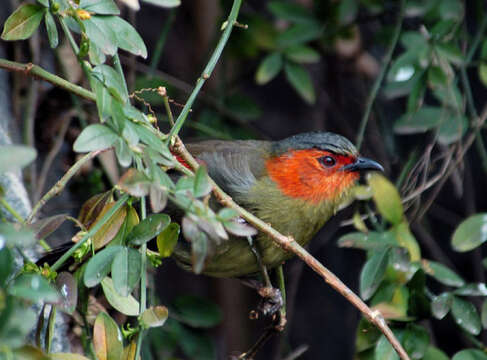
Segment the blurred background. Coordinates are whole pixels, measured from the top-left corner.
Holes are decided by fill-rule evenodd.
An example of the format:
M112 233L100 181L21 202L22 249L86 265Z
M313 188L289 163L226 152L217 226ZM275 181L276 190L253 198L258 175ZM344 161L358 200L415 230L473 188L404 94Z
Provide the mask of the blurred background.
M280 139L304 131L334 131L359 144L361 153L383 164L387 177L398 187L405 202L406 216L425 257L445 264L469 282L485 283L482 249L466 253L453 252L450 245L451 235L464 218L487 209L487 162L484 125L476 127L485 112L487 76L486 5L484 1L436 0L412 1L352 0L335 1L317 0L273 1L244 0L236 26L215 71L198 97L182 134L183 141L205 138L238 139ZM249 312L257 306L259 297L234 279L214 279L185 272L168 259L155 272L156 300L175 309L175 314L161 330L151 332L143 359L223 359L248 349L271 321L267 319L249 320ZM174 114L179 113L214 48L231 5L231 0L183 0L179 7L165 8L141 2L139 11L118 0L123 16L137 28L150 52L146 61L123 53L122 60L131 92L136 90L138 107L154 112L163 131L169 129L161 97L149 89L166 86ZM95 107L49 84L11 73L8 110L12 112L10 130L15 139L34 145L40 153L36 163L25 173L25 182L33 203L51 187L76 159L71 145L84 126L98 121ZM258 355L258 359L353 359L360 314L300 261L293 259L284 265L288 298L288 324L284 333L273 338ZM309 251L353 290L358 292L360 271L366 258L364 251L336 246L339 237L354 230L349 220L360 205L354 203L329 222L309 245ZM0 43L1 56L18 62L32 62L73 82L85 85L82 72L66 43L51 51L43 30L27 42ZM73 217L87 196L110 188L123 172L109 152L87 166L63 194L43 207L43 214L70 213ZM417 320L430 333L431 341L449 355L472 344L470 337L460 335L453 318ZM48 240L54 246L70 239L76 230L69 224ZM2 22L19 3L15 0L5 0L0 12ZM443 286L432 282L431 288L440 293ZM477 133L474 144L465 140ZM476 297L472 302L479 307L483 303Z

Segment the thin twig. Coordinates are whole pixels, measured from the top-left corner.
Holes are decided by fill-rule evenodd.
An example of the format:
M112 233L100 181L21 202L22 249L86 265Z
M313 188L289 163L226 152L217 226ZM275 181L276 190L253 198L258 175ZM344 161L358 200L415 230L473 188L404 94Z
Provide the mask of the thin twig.
M46 81L80 96L88 100L95 101L96 97L94 93L84 88L74 84L64 79L45 70L39 66L31 63L24 64L4 59L0 59L0 68L3 69L14 72L22 73L33 77L39 79Z
M219 59L233 29L240 7L242 0L234 0L230 13L226 22L226 26L212 55L201 75L196 82L196 84L187 101L183 109L177 119L169 134L169 138L178 134L181 129L192 106L198 94L206 80L210 77Z
M155 71L156 70L163 52L167 37L174 21L175 17L175 10L171 9L165 23L159 36L151 59L149 75L153 76Z
M237 211L241 217L258 230L266 234L277 244L283 249L296 255L300 258L311 268L317 273L333 288L343 296L353 305L373 324L382 332L391 344L402 360L410 359L408 355L387 324L382 314L378 311L373 311L334 274L324 266L290 236L285 236L280 233L269 225L235 203L231 197L227 194L212 180L211 181L215 198L224 206L229 207ZM182 159L194 169L197 169L199 165L197 162L187 150L179 138L177 138L172 149L176 155L181 156Z
M35 216L38 212L45 204L48 201L58 194L63 191L67 183L78 171L84 164L91 160L99 154L106 150L98 150L89 153L84 156L76 162L52 188L40 199L34 207L31 213L28 217L26 221L27 224L31 223Z
M405 0L401 0L400 5L400 9L396 25L394 31L393 35L392 40L382 62L382 67L380 72L367 99L365 111L360 124L356 142L357 149L360 149L364 138L365 131L375 99L376 98L381 85L384 78L390 62L401 32L402 24L404 16Z
M70 124L72 117L74 114L74 110L71 110L61 116L62 120L61 128L59 129L59 133L43 164L39 177L36 191L34 195L34 202L38 201L43 191L46 180L51 166L53 162L60 150L64 142L65 136Z
M15 219L21 223L23 223L24 220L20 214L6 201L4 197L0 196L0 205L4 207Z

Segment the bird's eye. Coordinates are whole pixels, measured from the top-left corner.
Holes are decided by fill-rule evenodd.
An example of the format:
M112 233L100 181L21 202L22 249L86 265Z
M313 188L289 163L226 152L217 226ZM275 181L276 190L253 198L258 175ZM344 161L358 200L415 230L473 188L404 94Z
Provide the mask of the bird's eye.
M318 159L321 164L326 167L331 167L335 165L336 164L336 160L332 157L330 156L323 156Z

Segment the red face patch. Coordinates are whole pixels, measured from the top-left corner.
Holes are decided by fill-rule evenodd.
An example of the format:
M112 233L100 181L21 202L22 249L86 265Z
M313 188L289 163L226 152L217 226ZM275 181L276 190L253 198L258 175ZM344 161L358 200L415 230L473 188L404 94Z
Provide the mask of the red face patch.
M298 150L289 152L277 157L268 159L266 163L266 167L270 177L278 186L283 193L288 196L302 199L316 203L326 200L331 200L342 194L346 190L360 177L357 172L344 171L340 169L346 165L354 162L356 158L352 156L338 155L330 152L314 149L308 150Z

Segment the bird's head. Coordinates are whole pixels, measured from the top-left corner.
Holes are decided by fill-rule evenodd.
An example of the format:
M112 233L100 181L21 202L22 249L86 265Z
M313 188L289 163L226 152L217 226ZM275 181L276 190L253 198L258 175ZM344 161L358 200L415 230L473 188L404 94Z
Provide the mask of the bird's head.
M271 155L266 162L266 166L269 176L284 194L290 197L317 203L324 201L334 201L350 190L359 178L361 171L372 170L383 171L382 165L374 161L360 156L352 143L342 136L328 132L317 132L300 134L272 143Z

